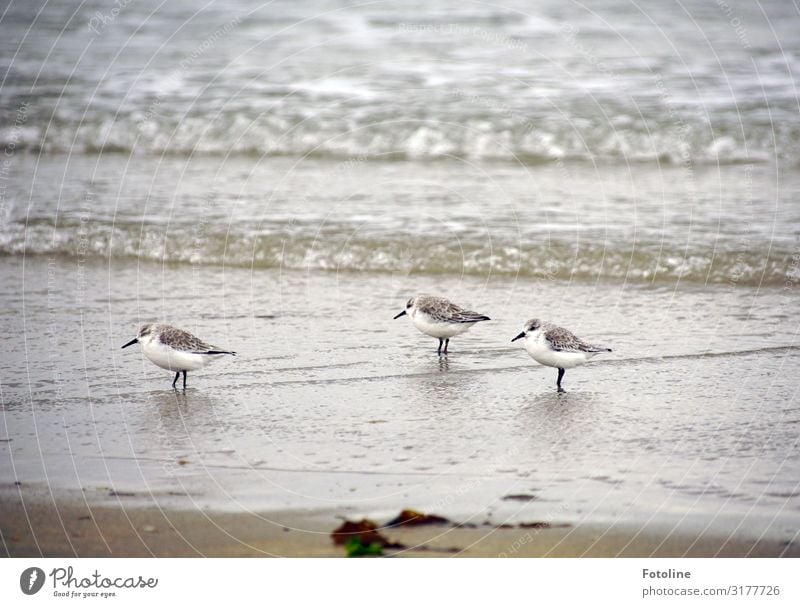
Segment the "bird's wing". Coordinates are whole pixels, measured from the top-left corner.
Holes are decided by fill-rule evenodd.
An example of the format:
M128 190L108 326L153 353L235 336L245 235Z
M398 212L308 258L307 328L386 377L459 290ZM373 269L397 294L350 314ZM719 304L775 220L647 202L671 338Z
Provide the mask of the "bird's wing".
M433 298L424 305L423 311L435 320L439 322L458 323L471 323L486 320L490 320L489 317L472 311L466 310L455 304L447 300L440 298Z
M611 350L607 348L590 344L580 339L568 330L561 327L552 326L545 333L545 337L552 349L556 351L597 353L600 352L610 352Z
M587 345L568 330L561 327L553 326L545 330L544 336L551 348L556 351L577 352L586 351L582 347Z
M207 353L220 350L214 346L208 344L191 334L183 330L173 327L167 327L161 329L159 333L159 340L163 343L168 345L178 351L194 353Z

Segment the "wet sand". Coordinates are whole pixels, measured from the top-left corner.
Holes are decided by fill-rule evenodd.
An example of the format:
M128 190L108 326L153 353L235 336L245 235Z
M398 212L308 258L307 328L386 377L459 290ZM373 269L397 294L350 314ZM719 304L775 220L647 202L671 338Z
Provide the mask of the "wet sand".
M0 526L4 554L13 557L295 557L342 557L346 551L332 542L330 532L341 523L334 511L242 513L131 507L91 506L81 497L62 495L55 497L43 488L16 487L3 489L0 495ZM655 526L646 528L584 524L575 526L554 524L545 528L524 528L469 521L463 523L385 529L381 531L390 541L402 544L402 548L385 550L384 555L407 557L658 557L800 557L800 545L767 540L753 541L715 535L682 533Z
M797 378L800 352L785 322L798 312L798 302L777 289L608 286L463 278L221 270L194 274L187 267L123 263L107 265L34 258L3 261L0 283L26 286L24 292L2 289L2 331L27 338L9 342L0 357L3 390L0 423L0 482L4 488L46 489L44 501L34 496L31 526L49 555L71 553L70 534L86 526L72 496L79 495L106 524L117 554L147 552L127 518L160 529L151 542L154 554L178 550L170 529L198 528L192 542L211 555L262 550L282 554L339 554L326 536L341 518L387 521L405 507L481 526L448 531L446 542L469 554L496 554L513 544L520 531L494 527L541 521L570 527L546 530L555 554L710 554L778 554L796 545L800 519ZM186 393L170 389L171 377L131 349L119 350L141 323L158 319L185 327L217 345L237 349L239 356L190 375ZM555 370L535 365L511 339L532 315L559 320L585 338L614 347L614 353L565 375L566 394L555 393ZM442 292L494 318L451 343L450 357L436 357L436 343L402 319L392 320L410 291ZM229 543L202 520L209 512L236 530ZM3 507L3 534L15 534L22 513ZM32 554L36 544L23 534L9 551ZM250 514L282 513L276 531ZM99 544L87 534L73 544L94 555ZM68 534L53 525L55 509L66 512ZM521 550L524 554L552 554L546 543ZM282 531L282 526L320 532L322 536ZM284 533L298 537L285 548ZM591 311L573 304L592 300Z

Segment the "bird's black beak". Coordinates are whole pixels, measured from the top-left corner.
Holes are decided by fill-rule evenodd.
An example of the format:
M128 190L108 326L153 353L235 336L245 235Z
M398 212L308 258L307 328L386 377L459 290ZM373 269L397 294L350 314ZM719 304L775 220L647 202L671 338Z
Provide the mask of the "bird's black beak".
M138 343L138 338L135 338L122 346L122 349L126 348L137 343Z
M405 310L404 310L402 311L393 318L395 319L399 318L407 313L406 312Z
M511 342L513 342L517 340L525 337L525 332L523 331L511 340Z

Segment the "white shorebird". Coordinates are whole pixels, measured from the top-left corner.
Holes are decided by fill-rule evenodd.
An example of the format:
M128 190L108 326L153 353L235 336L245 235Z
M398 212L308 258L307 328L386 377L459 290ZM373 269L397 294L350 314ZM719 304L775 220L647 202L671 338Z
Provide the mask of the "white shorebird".
M174 389L181 373L183 374L183 388L186 389L187 371L194 371L225 355L236 355L235 352L224 350L208 344L189 333L185 331L166 324L145 324L139 331L138 336L121 347L124 348L139 343L145 356L156 365L167 370L176 372L172 385Z
M466 310L444 298L424 295L419 295L408 300L405 309L393 318L396 319L407 314L417 329L426 334L439 339L439 347L437 353L447 355L450 338L465 332L478 322L491 319L487 316Z
M557 387L559 392L564 392L561 382L567 368L572 368L586 363L597 354L613 351L608 348L589 344L578 338L568 330L545 321L531 319L525 325L523 331L510 341L524 339L524 346L530 356L541 365L558 368Z

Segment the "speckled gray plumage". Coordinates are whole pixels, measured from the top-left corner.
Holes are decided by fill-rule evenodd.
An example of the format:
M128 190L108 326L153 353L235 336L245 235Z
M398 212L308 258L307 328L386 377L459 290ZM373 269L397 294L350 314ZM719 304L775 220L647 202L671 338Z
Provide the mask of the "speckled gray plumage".
M577 352L611 352L610 348L590 344L579 338L570 331L564 328L545 321L539 321L535 318L526 323L527 328L538 325L538 330L542 331L547 342L554 351Z
M166 324L153 324L151 325L145 325L140 332L140 336L147 332L157 335L157 340L161 343L170 347L177 351L202 354L207 353L216 353L235 354L234 352L228 351L209 344L186 331Z
M416 297L415 303L418 310L439 322L448 323L472 323L491 319L487 316L473 311L466 310L444 298L433 296L422 295Z

